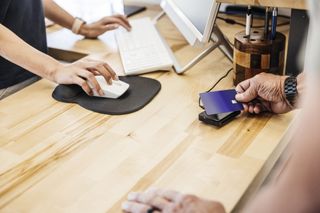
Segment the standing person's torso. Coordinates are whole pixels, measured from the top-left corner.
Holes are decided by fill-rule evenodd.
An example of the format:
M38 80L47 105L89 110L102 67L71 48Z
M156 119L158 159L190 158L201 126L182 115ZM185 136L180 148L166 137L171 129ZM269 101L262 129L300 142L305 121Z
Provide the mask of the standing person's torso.
M26 42L35 48L43 52L47 52L47 47L45 29L43 10L42 4L42 0L0 0L0 23L9 29ZM1 57L0 58L0 89L2 89L14 85L30 78L35 75L12 63Z

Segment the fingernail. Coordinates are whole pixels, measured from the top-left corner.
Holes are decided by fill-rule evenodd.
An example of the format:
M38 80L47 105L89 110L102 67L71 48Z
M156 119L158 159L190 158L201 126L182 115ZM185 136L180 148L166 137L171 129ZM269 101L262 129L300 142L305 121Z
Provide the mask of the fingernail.
M137 195L137 193L133 192L132 192L128 194L127 198L130 202L131 199L131 201L136 199Z
M99 95L102 96L104 95L104 93L102 89L99 90Z
M129 206L128 202L123 202L121 206L122 208L122 209L126 210L130 207Z

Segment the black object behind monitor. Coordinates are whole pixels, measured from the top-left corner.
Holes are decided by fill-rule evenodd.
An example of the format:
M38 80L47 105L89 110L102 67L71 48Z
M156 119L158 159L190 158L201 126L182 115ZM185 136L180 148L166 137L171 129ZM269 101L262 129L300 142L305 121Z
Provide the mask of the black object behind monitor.
M129 17L139 13L147 9L146 8L146 7L141 6L125 5L124 8L124 12L127 17Z
M244 16L246 15L248 10L248 6L230 5L228 5L225 10L225 13L229 15L237 15ZM264 17L265 15L265 9L264 7L260 7L254 6L251 8L253 16L257 16Z
M292 9L291 18L290 32L289 35L288 46L286 66L285 74L288 75L292 75L296 76L303 71L304 65L304 60L303 60L305 56L306 46L306 40L308 36L309 26L309 19L308 12L305 10ZM301 59L302 56L302 61Z

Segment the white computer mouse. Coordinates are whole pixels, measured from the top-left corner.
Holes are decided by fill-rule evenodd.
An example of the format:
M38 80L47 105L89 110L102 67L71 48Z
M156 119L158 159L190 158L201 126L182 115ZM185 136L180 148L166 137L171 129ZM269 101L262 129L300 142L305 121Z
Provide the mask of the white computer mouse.
M107 84L107 83L104 77L102 76L95 76L95 77L104 93L103 97L102 95L101 97L95 90L93 95L97 97L107 98L116 99L120 97L122 95L128 90L130 85L120 80L112 80L112 85Z

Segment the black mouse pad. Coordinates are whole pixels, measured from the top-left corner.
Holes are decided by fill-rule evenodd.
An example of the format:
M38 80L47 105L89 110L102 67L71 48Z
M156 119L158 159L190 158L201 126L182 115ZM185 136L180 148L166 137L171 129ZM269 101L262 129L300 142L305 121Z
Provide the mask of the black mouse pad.
M117 99L112 99L89 96L84 92L80 86L76 85L60 85L56 87L51 96L56 100L61 102L72 103L76 103L86 109L103 114L118 115L126 114L131 113L137 111L141 109L149 103L157 94L161 90L161 85L159 81L152 79L143 77L135 76L130 76L126 77L118 77L123 81L130 85L129 89L120 97Z

